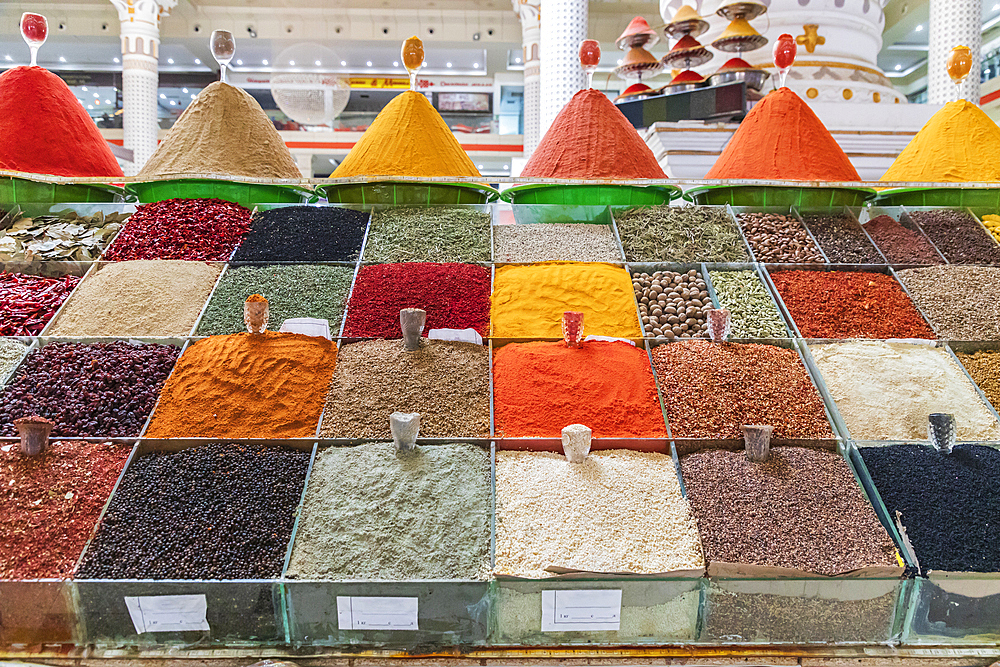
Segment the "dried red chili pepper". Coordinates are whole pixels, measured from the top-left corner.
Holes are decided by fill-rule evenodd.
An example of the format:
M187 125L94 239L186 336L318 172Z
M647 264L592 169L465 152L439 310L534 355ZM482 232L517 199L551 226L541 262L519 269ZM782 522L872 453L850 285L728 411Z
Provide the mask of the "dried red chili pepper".
M27 336L39 334L63 302L79 282L79 277L68 275L61 278L49 278L16 273L0 273L0 336Z
M935 339L935 335L901 287L890 275L872 272L826 271L791 271L773 271L770 276L786 307L802 335L807 338L867 338L871 339L908 338Z
M173 259L207 261L227 261L250 227L251 211L237 204L217 199L171 199L140 206L129 219L124 228L105 253L103 259L113 261L149 259Z

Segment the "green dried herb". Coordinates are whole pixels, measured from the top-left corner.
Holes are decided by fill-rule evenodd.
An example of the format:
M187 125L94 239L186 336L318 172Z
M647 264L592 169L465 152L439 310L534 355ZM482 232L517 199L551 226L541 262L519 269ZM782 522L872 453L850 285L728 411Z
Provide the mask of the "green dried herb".
M323 265L273 265L269 266L244 266L229 269L223 277L210 300L197 330L197 335L212 335L231 334L246 330L243 315L243 304L251 294L260 294L269 300L269 329L277 331L284 319L306 317L328 319L332 335L337 335L353 276L353 268Z
M721 308L729 309L731 316L731 338L783 338L789 335L770 295L754 271L743 271L710 271L710 279Z
M435 208L390 208L373 212L370 230L363 260L377 262L403 262L418 261L441 262L487 262L491 259L490 236L491 218L489 214L472 208L439 207Z
M748 262L748 254L740 233L733 220L724 209L694 206L683 207L663 206L632 208L622 212L615 212L614 216L628 261L689 263L694 262Z
M29 217L20 217L13 213L0 220L0 261L54 261L86 261L97 260L105 248L118 232L130 215L129 213L108 213L98 212L89 216L78 216L74 210L68 209L52 214Z

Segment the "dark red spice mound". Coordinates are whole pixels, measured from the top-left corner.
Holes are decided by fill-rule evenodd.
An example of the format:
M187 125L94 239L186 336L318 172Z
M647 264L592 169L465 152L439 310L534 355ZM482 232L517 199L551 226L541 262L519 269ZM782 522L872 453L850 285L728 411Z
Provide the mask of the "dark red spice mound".
M885 339L892 338L912 338L935 339L934 333L898 283L890 275L871 272L823 271L803 271L773 271L770 276L784 303L803 337L840 339L851 338Z
M0 170L6 170L71 177L122 177L123 173L110 149L93 121L62 79L43 68L22 66L10 69L0 75Z
M38 335L79 282L80 277L69 275L59 278L52 278L16 273L0 273L0 336L25 336Z
M251 212L238 204L217 199L171 199L140 206L105 253L103 259L113 261L169 259L208 261L227 261L250 228Z
M667 178L652 152L625 117L604 94L594 89L587 89L577 92L556 117L522 171L521 176L541 178L593 178L624 179Z
M401 338L399 311L404 308L420 308L427 312L424 335L433 328L474 329L483 336L488 335L489 325L491 279L489 270L481 266L457 263L399 263L367 266L362 268L358 274L348 306L344 335L350 337Z
M44 453L33 458L19 454L16 442L0 446L0 532L0 579L63 578L70 575L130 452L129 446L106 443L92 443L80 441L57 441L51 443Z
M892 263L937 264L945 263L934 248L920 232L908 229L888 215L880 215L867 222L864 227L881 251Z

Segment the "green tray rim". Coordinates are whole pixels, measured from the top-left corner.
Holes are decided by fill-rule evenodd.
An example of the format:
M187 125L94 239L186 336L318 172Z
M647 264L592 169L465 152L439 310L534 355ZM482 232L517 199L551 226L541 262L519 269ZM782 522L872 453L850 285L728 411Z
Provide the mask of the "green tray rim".
M793 183L788 185L755 185L751 183L743 184L731 184L703 185L692 187L684 192L683 197L686 201L693 201L694 196L714 190L744 188L772 189L796 189L794 188L822 191L839 190L866 193L865 201L869 201L876 197L878 193L877 189L861 186L821 186L815 187L805 184L813 182L805 181L798 185Z
M914 193L920 193L932 191L938 193L954 192L959 196L966 193L985 192L992 192L1000 194L1000 187L985 187L979 188L957 187L917 186L919 187L909 187L891 188L876 190L876 205L880 204L882 200L890 198L897 195L904 195ZM942 185L951 185L954 183L942 183Z
M15 176L3 175L0 180L20 181L41 186L52 186L57 188L62 186L75 187L86 187L92 189L119 195L123 195L128 194L127 187L109 183L91 182L79 182L63 181L55 182L51 181L37 180Z
M500 196L505 202L511 202L513 198L517 194L540 190L548 190L560 188L576 189L581 188L587 188L650 189L665 191L668 196L667 202L680 198L683 194L682 188L676 185L667 183L661 184L637 184L608 182L610 183L541 183L516 185L503 191Z
M290 183L286 184L276 183L262 183L250 181L242 181L208 178L178 178L176 179L160 179L144 181L135 181L126 183L124 189L129 194L140 197L139 190L146 186L179 184L184 183L218 183L228 185L260 187L291 191L302 196L315 196L315 191L298 184Z
M322 184L316 186L316 193L327 199L327 190L333 191L341 187L345 188L372 185L420 186L425 187L440 187L444 189L461 189L476 190L487 196L487 203L493 202L501 197L501 193L490 185L471 183L458 183L427 181L409 181L383 180L371 181L366 180L349 182Z

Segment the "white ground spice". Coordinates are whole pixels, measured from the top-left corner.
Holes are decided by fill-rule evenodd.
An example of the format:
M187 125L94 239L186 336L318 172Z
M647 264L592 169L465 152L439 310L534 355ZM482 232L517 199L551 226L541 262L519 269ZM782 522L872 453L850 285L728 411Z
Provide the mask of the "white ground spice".
M867 341L811 345L809 349L853 439L894 440L927 439L927 416L932 413L950 413L955 415L959 440L1000 440L1000 426L977 394L973 385L946 350L918 344Z
M518 225L498 225L493 228L495 261L504 262L536 262L553 260L595 262L615 262L623 259L612 231L608 225L587 223L539 223Z
M496 573L533 578L553 576L545 568L554 567L598 572L657 573L704 567L704 563L697 528L687 501L682 497L673 461L668 455L621 450L592 453L583 464L570 464L564 456L545 452L496 452Z
M0 338L0 382L14 369L21 360L27 347L17 340L10 338Z
M700 590L686 592L664 603L645 606L627 603L623 593L620 627L618 631L592 631L584 634L592 641L605 641L645 639L654 640L695 638L700 600ZM500 640L515 643L543 643L561 635L578 636L585 633L579 632L557 633L541 633L542 592L523 593L501 586L498 597L498 632ZM655 588L657 582L642 582L646 587ZM615 588L613 583L602 587ZM617 584L621 588L629 584Z
M48 333L55 336L120 336L175 337L189 334L210 294L222 269L222 265L196 261L174 260L137 260L104 264L81 282Z

